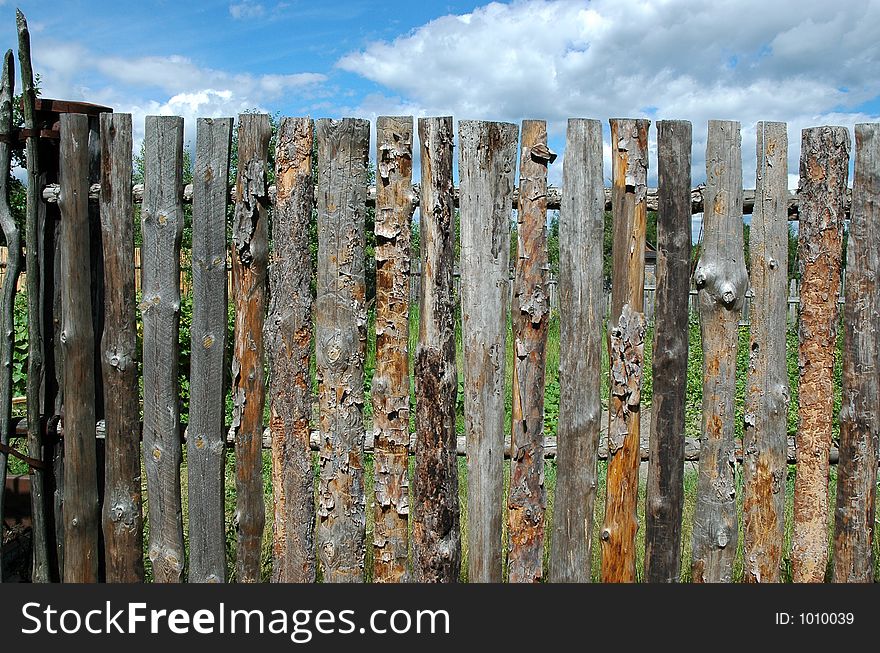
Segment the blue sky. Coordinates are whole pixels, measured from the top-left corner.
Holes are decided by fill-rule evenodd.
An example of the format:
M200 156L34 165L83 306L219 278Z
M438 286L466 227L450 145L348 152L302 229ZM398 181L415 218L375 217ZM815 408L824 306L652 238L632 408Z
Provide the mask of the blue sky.
M801 128L822 124L845 125L880 120L880 0L744 0L710 3L700 0L520 0L508 3L383 1L219 0L116 2L105 0L20 0L31 26L36 70L42 74L44 96L100 102L134 115L137 139L143 131L143 116L156 113L184 115L191 140L196 116L233 115L245 109L318 117L397 115L439 115L518 122L526 118L546 118L552 148L562 155L550 169L551 183L561 183L566 117L594 117L606 124L611 116L688 119L694 123L693 183L705 180L705 141L708 119L734 119L742 123L744 186L755 187L755 123L759 120L786 121L789 135L789 186L796 188ZM0 39L15 48L14 2L0 0ZM648 183L656 182L656 163L652 156ZM606 143L606 177L610 177L610 144Z

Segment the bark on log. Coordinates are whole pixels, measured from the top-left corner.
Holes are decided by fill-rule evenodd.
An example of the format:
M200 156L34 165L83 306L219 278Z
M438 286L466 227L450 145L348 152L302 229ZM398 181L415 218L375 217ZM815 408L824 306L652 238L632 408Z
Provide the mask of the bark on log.
M26 217L25 243L42 243L45 229L45 220L41 218L39 191L41 178L35 118L36 91L31 59L30 36L25 16L20 10L16 10L24 127L30 132L25 145L27 164ZM27 412L28 418L28 456L37 459L44 459L42 435L40 430L41 402L41 386L44 376L43 303L42 275L37 273L27 274L28 320ZM48 499L47 475L44 471L30 468L33 560L32 581L38 583L49 582L55 574L50 567L52 556L49 551L51 515ZM40 246L26 247L25 269L33 271L43 270Z
M709 121L706 158L707 174L707 208L703 224L704 242L694 279L698 290L703 351L703 387L701 451L693 531L692 578L694 582L731 582L738 538L734 472L736 461L734 423L735 376L738 341L738 326L748 282L744 259L742 216L740 211L742 170L740 124L732 121Z
M226 230L227 201L226 184L229 172L233 118L197 120L192 227L192 275L193 307L191 336L189 437L187 441L187 466L189 503L190 583L224 582L226 578L224 483L225 449L224 415L225 411L225 360L228 317L227 313Z
M602 287L602 251L604 220L602 137L601 123L596 120L572 119L568 121L559 236L559 285L560 355L559 375L560 397L557 443L558 449L557 476L550 555L550 581L555 582L590 582L594 506L597 483L597 459L601 430L600 371L602 318L604 303Z
M685 450L685 409L688 349L688 298L690 279L691 229L690 203L692 127L689 121L660 121L657 125L659 212L657 220L657 257L656 306L653 349L653 394L650 436L650 456L647 480L644 578L648 582L678 582L680 576L682 515L684 498L683 481Z
M461 204L461 295L465 430L468 446L468 582L500 582L502 578L502 515L505 405L504 394L507 314L510 297L509 278L510 223L512 215L512 194L516 164L517 125L476 121L459 121Z
M511 465L508 504L508 582L539 582L543 579L544 520L546 501L544 484L543 426L546 354L546 345L550 316L549 292L547 282L549 266L545 228L546 224L547 168L555 156L548 148L545 121L528 120L522 122L522 142L520 160L520 194L517 206L518 232L517 258L511 310L514 346L511 430Z
M413 209L411 198L413 117L378 117L377 122L377 162L375 230L376 284L376 364L372 384L375 479L375 504L373 542L374 582L403 582L407 581L409 496L408 459L410 386L409 371L410 225Z
M454 250L453 163L453 121L451 117L419 119L422 201L420 213L420 249L421 259L419 332L415 366L416 418L413 524L413 579L418 582L456 582L459 578L461 561L460 514L459 506L456 425L457 379L455 341L455 301L453 281Z
M747 582L779 582L784 534L784 511L787 464L786 458L789 393L786 357L788 224L786 211L788 146L785 123L759 122L757 126L757 165L756 192L759 198L752 218L750 234L751 287L749 365L743 439L743 465L744 577Z
M181 457L178 374L180 302L180 247L184 218L181 199L183 156L183 118L147 115L145 134L145 197L141 216L143 239L142 251L143 391L144 395L143 444L150 524L149 553L155 582L182 582L185 556L183 533L180 480Z
M263 495L261 438L266 389L265 380L263 331L266 315L266 296L268 253L268 208L267 181L268 149L271 132L268 114L240 114L239 119L238 144L238 165L232 238L234 246L232 260L235 307L234 349L232 367L233 432L236 440L236 508L234 519L237 537L236 581L252 583L260 581L262 537L265 525L265 509Z
M131 198L132 154L132 120L130 114L104 114L100 117L102 173L102 194L100 206L105 283L105 319L101 348L105 417L105 470L103 526L107 582L142 582L144 577L142 498L140 457L140 421L134 256L134 221Z
M11 149L8 138L12 130L14 83L14 61L12 51L8 50L5 55L0 86L0 225L3 231L7 252L6 270L0 295L0 444L7 447L10 441L13 386L12 369L14 349L14 304L20 269L22 252L20 234L10 208L8 183L11 166ZM4 505L8 455L0 452L0 532L3 527L5 514ZM3 582L3 570L0 564L0 582Z
M90 290L91 286L88 199L88 117L82 114L61 114L61 149L60 164L62 228L62 344L64 356L64 385L65 409L63 418L65 467L64 543L65 548L63 578L65 583L98 582L99 546L99 513L96 464L95 413L94 346Z
M314 277L314 269L309 248L309 236L314 207L313 152L313 121L308 118L285 118L280 125L275 154L276 177L279 191L274 210L274 248L270 262L270 304L265 336L271 369L270 376L272 456L272 475L274 502L272 582L314 583L316 575L314 527L315 519L314 478L309 438L313 399L310 382L313 301L311 287Z
M878 210L880 196L880 124L855 125L856 148L853 187L853 205L849 227L844 314L843 393L840 420L840 460L838 471L832 578L834 582L874 582L873 538L875 527L878 434L880 427L878 376L876 361L878 350L878 320L877 275L880 270L880 253L878 249Z
M324 120L317 121L318 183L317 205L318 223L318 255L317 300L315 314L316 366L319 389L320 428L321 436L317 540L318 556L326 582L363 582L365 559L364 427L363 422L364 388L364 366L367 314L365 302L364 252L365 244L365 204L370 122L358 119Z
M797 470L794 494L794 522L792 538L792 579L796 582L823 582L828 562L828 460L832 437L833 390L833 368L837 332L842 240L844 228L843 198L847 183L850 142L848 131L841 127L818 127L803 130L800 163L800 184L802 199L798 254L801 273L799 344L799 419L797 446Z
M642 119L611 119L612 162L613 229L612 294L609 328L611 361L611 390L609 398L609 413L607 490L605 518L601 534L602 548L602 578L604 582L634 582L636 577L636 545L640 424L640 406L644 329L643 304L647 174L648 161L647 134L650 121Z

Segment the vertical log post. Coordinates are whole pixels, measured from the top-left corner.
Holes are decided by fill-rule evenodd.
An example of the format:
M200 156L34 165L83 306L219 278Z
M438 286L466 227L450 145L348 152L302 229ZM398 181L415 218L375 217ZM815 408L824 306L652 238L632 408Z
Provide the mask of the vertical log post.
M105 284L105 317L101 348L105 417L105 471L103 525L107 582L142 582L144 577L143 560L143 529L140 454L140 421L134 256L134 230L131 185L132 175L132 120L130 114L104 114L100 117L101 143L101 183L100 206Z
M510 232L518 129L514 124L477 121L459 121L460 155L461 285L462 336L464 369L464 405L468 476L468 582L500 582L502 578L502 516L505 404L504 392L507 318L510 298L509 283Z
M5 53L0 87L0 221L7 249L6 269L0 294L0 442L4 447L9 445L11 424L13 384L12 371L14 348L14 304L20 269L22 252L20 234L11 211L8 184L11 165L11 148L8 140L12 130L14 83L14 63L13 54L11 50ZM0 451L0 534L4 526L4 504L8 454ZM0 564L0 582L4 581Z
M519 196L517 208L518 230L517 258L511 310L514 344L511 432L511 471L508 504L508 533L509 537L508 582L539 582L543 579L544 516L546 501L544 485L544 438L543 425L546 353L546 345L550 316L549 293L547 285L549 266L546 237L547 183L547 167L556 157L547 147L546 122L528 119L522 123Z
M149 553L155 582L182 582L184 568L184 547L180 479L181 458L178 368L179 364L180 278L180 247L184 220L182 200L183 136L183 118L169 116L147 116L145 126L145 179L142 212L142 298L141 307L143 326L143 446L150 522Z
M28 320L27 412L28 428L28 455L32 458L44 460L41 420L41 396L44 373L43 308L42 276L41 245L43 241L44 221L40 219L40 167L35 116L36 91L31 59L29 30L24 14L18 9L16 14L21 72L24 126L29 132L26 142L27 175L25 243L30 245L25 250L25 269L31 271L27 276ZM51 518L51 505L47 499L47 475L44 470L30 468L33 557L32 582L49 582L54 575L50 567L51 556L49 550Z
M878 376L876 361L878 349L878 320L877 275L880 270L880 253L878 249L878 208L880 204L880 123L855 125L856 144L852 207L850 216L844 312L843 395L840 422L840 442L835 520L833 582L874 582L873 538L875 527L878 434L880 427Z
M550 581L555 582L590 582L594 511L601 412L600 377L601 337L604 302L602 283L602 251L605 203L603 183L602 127L598 120L570 119L568 123L559 229L560 402L557 438L557 474L550 556Z
M747 582L779 582L784 534L784 510L787 469L787 422L789 402L788 375L786 362L788 221L787 210L788 186L787 165L788 147L785 123L759 122L757 126L757 155L756 198L750 233L751 286L753 294L751 302L749 360L743 440L743 463L744 577Z
M224 422L225 406L224 372L227 329L226 215L229 195L227 185L233 122L231 118L197 120L195 165L193 177L192 249L193 309L191 331L190 393L187 457L190 556L189 581L199 583L225 581L226 571L224 486L225 442Z
M62 265L62 345L64 356L64 384L65 410L63 419L65 468L64 543L65 549L63 582L98 582L99 516L96 462L95 415L94 343L90 294L91 290L88 191L88 147L89 133L87 116L80 114L61 114L60 194L59 201L62 217L61 261Z
M267 173L268 149L271 132L269 117L265 114L242 114L239 118L238 145L238 162L232 235L234 248L232 259L235 310L234 349L232 368L232 395L233 407L232 430L235 440L236 468L236 507L234 519L237 536L236 576L239 582L255 583L260 581L262 539L265 523L262 471L262 448L263 414L266 392L265 381L263 330L266 314L266 296L268 253L268 198Z
M801 273L799 339L799 422L796 446L796 468L792 544L792 581L797 582L823 582L828 562L828 489L829 457L832 437L833 377L838 321L838 303L850 142L846 128L825 126L803 130L800 161L799 208L799 262Z
M270 377L272 453L272 477L274 500L273 545L273 582L312 583L316 578L314 536L315 508L312 457L309 441L313 401L310 378L313 303L311 286L314 278L314 269L309 248L309 236L314 207L313 152L313 121L308 118L284 118L279 129L275 155L277 193L273 223L274 245L269 267L270 305L264 334L271 367Z
M649 460L647 481L644 579L648 582L678 582L680 576L682 515L684 500L685 409L688 350L688 304L690 280L691 233L691 179L692 127L689 121L661 121L657 123L658 173L658 191L656 300L653 350L653 407L649 445Z
M695 273L695 282L698 292L703 350L703 412L698 485L693 531L692 576L694 582L731 582L738 534L735 494L735 450L734 413L735 379L739 322L748 281L744 260L742 214L742 169L740 123L731 121L709 121L706 159L707 181L704 193L703 248Z
M377 165L375 226L376 248L376 365L372 383L374 425L375 503L373 540L374 582L402 582L407 580L409 496L408 464L410 387L409 382L409 287L411 219L414 207L412 195L412 157L413 117L378 117L377 122Z
M458 493L458 471L456 449L456 420L457 380L455 344L455 302L453 282L454 249L453 148L453 121L451 117L419 119L419 128L421 152L420 241L421 258L419 332L414 373L416 398L416 430L413 523L413 577L416 582L455 582L459 579L461 560L460 517Z
M636 550L638 483L638 469L640 458L640 398L644 347L645 319L642 312L644 299L644 260L646 229L647 170L648 166L647 133L650 121L642 119L611 119L613 243L612 302L609 327L611 384L609 402L608 459L606 509L602 533L602 578L604 582L634 582L636 577Z
M317 203L318 225L318 255L317 300L315 315L316 365L319 388L320 429L321 434L317 542L318 555L326 582L363 582L365 559L364 429L363 424L364 386L364 365L367 315L365 301L364 255L365 241L365 210L369 140L369 121L356 119L328 120L317 121L318 183Z

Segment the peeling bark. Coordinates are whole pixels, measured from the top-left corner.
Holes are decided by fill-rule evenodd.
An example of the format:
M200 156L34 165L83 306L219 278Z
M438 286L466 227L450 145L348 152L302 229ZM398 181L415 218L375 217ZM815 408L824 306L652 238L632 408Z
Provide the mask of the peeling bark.
M314 206L313 160L314 126L311 118L284 118L279 129L275 160L278 189L273 222L274 247L269 270L271 302L265 332L271 370L270 376L272 453L272 480L274 499L273 544L273 582L314 583L316 573L314 526L315 520L314 477L309 439L313 397L310 382L313 301L311 287L315 275L309 247L309 234Z
M794 582L823 582L828 561L828 464L832 435L833 389L833 368L836 345L844 210L843 201L847 184L850 143L848 131L841 127L819 127L803 130L800 166L800 184L802 201L798 251L801 274L799 342L799 418L792 543L792 578Z
M465 429L468 448L468 582L500 582L502 578L502 537L505 347L509 294L509 244L518 129L514 124L476 121L459 121L461 204L461 294Z
M409 411L409 362L408 347L409 315L410 223L413 211L412 196L412 157L413 117L379 117L377 121L377 177L375 229L376 243L376 365L372 383L375 441L375 505L373 538L374 582L403 582L407 580L408 554L409 482L408 473Z
M547 147L546 123L542 121L523 121L520 166L520 193L517 207L518 225L518 246L511 314L514 340L514 356L511 431L512 435L510 485L508 501L508 582L539 582L543 579L544 519L546 500L544 485L543 444L544 381L546 361L546 343L550 317L549 294L547 284L549 265L546 241L547 166L556 157Z
M569 119L567 127L562 205L559 228L559 283L560 357L559 375L560 399L557 438L558 456L550 557L550 581L555 582L590 582L593 527L601 414L600 387L601 332L604 303L602 284L602 253L604 218L604 202L601 123L597 120Z
M130 114L102 114L100 119L102 158L102 190L100 206L105 282L105 317L101 360L104 380L105 468L103 528L107 582L142 582L144 577L140 431L140 420L134 255L134 226L131 196L132 158L132 122Z
M183 158L183 118L148 116L146 120L145 141L145 193L142 214L142 261L143 381L144 404L143 429L144 468L146 472L150 530L149 551L155 582L182 582L185 557L182 518L180 478L181 457L178 374L180 301L180 247L184 219L181 198Z
M455 345L455 303L453 281L454 242L453 173L453 122L451 117L419 119L422 200L420 215L421 288L419 333L414 374L416 397L416 429L413 522L413 579L418 582L457 582L462 561L459 516L456 422L457 379Z
M692 577L694 582L731 582L738 534L735 494L735 466L736 462L734 420L735 377L738 340L738 326L748 282L744 259L741 202L742 169L740 123L731 121L709 121L706 161L707 169L706 208L703 225L703 247L695 274L695 282L698 290L703 355L703 388L701 450L693 532Z
M355 119L330 120L317 120L318 182L317 204L318 222L318 254L317 299L315 315L316 361L319 390L320 432L321 436L317 539L318 556L326 582L363 582L365 559L364 427L363 422L364 388L364 365L367 315L365 301L364 257L365 237L365 206L369 141L369 121Z
M199 119L197 123L192 228L193 315L191 328L190 407L187 446L187 461L189 505L190 582L224 582L226 578L226 551L224 489L225 440L224 425L225 403L225 356L227 337L227 254L226 231L227 200L226 185L228 179L233 122L231 118Z
M646 494L646 520L644 577L647 582L678 582L680 576L682 515L684 498L683 481L685 450L685 409L688 349L688 310L691 245L691 222L690 203L692 128L688 121L660 121L657 125L659 208L657 223L657 263L656 306L653 349L653 392L650 449Z
M64 356L64 452L65 456L64 557L63 582L93 583L98 581L99 547L99 514L96 464L94 346L90 291L91 287L88 198L88 117L81 114L62 114L60 164L62 228L62 328L61 339Z
M789 402L788 374L786 361L788 221L786 209L788 148L785 123L759 122L757 126L757 160L756 203L750 230L751 287L749 365L743 439L743 463L744 577L747 582L779 582L784 538L784 510L787 469L787 421Z
M877 368L879 312L877 276L880 271L880 253L878 249L878 208L880 204L880 130L879 124L856 124L855 129L856 148L853 187L853 207L850 220L844 312L843 393L840 420L840 459L838 470L832 578L834 582L874 582L873 536L875 530L878 456L877 452L880 411Z
M631 339L637 334L627 331L640 320L635 316L643 311L644 265L648 153L647 146L647 133L650 121L642 119L610 119L613 173L612 198L614 224L612 283L611 325L610 334L620 329L620 336L627 339L620 354L634 354L644 344ZM622 368L617 371L625 376L615 379L615 369L611 369L612 392L609 399L609 451L605 518L602 531L602 578L604 582L634 582L636 577L636 545L640 427L640 413L641 353L630 359L638 368ZM612 335L610 351L614 357L614 339Z

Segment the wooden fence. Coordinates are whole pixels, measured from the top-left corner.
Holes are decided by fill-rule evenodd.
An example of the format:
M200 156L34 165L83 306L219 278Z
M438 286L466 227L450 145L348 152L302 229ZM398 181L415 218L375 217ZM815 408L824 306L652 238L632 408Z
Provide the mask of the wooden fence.
M192 323L188 428L183 435L179 380L180 246L183 223L183 119L167 116L146 118L141 300L136 302L130 115L61 113L57 190L28 149L31 183L28 241L49 223L36 219L56 189L60 215L57 288L60 328L31 341L30 381L46 373L57 378L64 411L35 394L28 407L29 456L33 501L36 580L142 581L144 521L149 520L147 554L155 582L219 582L227 579L224 464L228 436L235 449L235 580L260 581L264 525L271 522L271 579L283 582L362 582L367 574L378 582L421 581L523 582L590 581L598 459L607 459L604 520L599 529L602 581L676 581L681 577L683 466L694 454L684 436L689 284L695 283L704 351L699 485L693 522L691 579L698 582L731 582L740 530L735 472L741 463L745 581L778 582L782 565L785 482L788 469L786 339L788 218L793 208L800 222L800 382L792 566L794 580L822 581L830 558L833 581L873 581L873 539L877 467L878 389L876 358L880 125L857 125L853 195L847 195L850 137L843 128L817 127L802 132L800 190L793 202L786 188L788 140L784 123L759 123L748 278L743 256L740 124L709 121L702 254L691 275L691 124L661 120L657 126L658 190L647 189L649 121L612 118L613 284L607 343L602 343L602 251L605 198L601 122L574 118L568 124L559 234L560 405L558 431L544 434L544 379L550 300L545 230L550 153L543 121L458 123L459 189L453 187L453 119L383 117L376 122L377 188L367 192L370 126L365 120L284 118L275 150L275 193L268 189L268 116L240 115L231 243L226 238L233 119L198 120L193 188ZM832 444L832 386L844 217L850 204L837 500L832 551L828 551L828 483ZM646 334L644 244L649 195L659 210L651 424L642 437L640 408ZM376 365L372 383L373 433L366 435L364 371L368 325L364 273L365 213L368 199L376 210ZM421 209L420 314L411 397L409 335L409 226L417 201ZM750 336L744 439L733 434L736 356L743 305L751 287ZM457 203L461 216L460 307L463 355L456 361L453 214ZM639 462L648 459L644 564L637 570ZM513 409L507 424L504 394L508 315L513 325ZM467 537L463 543L457 454L467 454ZM226 382L227 295L236 308L231 387ZM265 427L270 448L272 508L265 512L262 465ZM547 455L555 456L556 484L552 520L547 510L544 469ZM519 224L512 296L509 287L510 219L515 207ZM0 135L8 124L11 86L8 63L0 100ZM9 443L9 377L0 376L4 445ZM465 437L459 442L455 424L458 378L463 378ZM601 349L611 356L608 405L601 400ZM17 268L4 279L3 320L9 320ZM411 177L414 146L421 147L421 182L415 195ZM53 298L28 307L33 329ZM317 227L318 266L313 270L308 242ZM137 320L142 321L142 370L138 369ZM608 411L607 441L600 443L602 408ZM223 424L226 396L233 404L231 427ZM183 499L188 507L188 548L184 545ZM375 468L373 488L365 485L368 464ZM317 396L312 396L311 365L317 370ZM367 540L367 510L372 511L373 537ZM142 468L149 500L143 516ZM0 138L0 168L9 149ZM185 445L187 483L180 478ZM44 355L57 349L51 371ZM46 258L27 265L45 271ZM63 479L52 472L63 459ZM98 203L88 202L96 182Z

